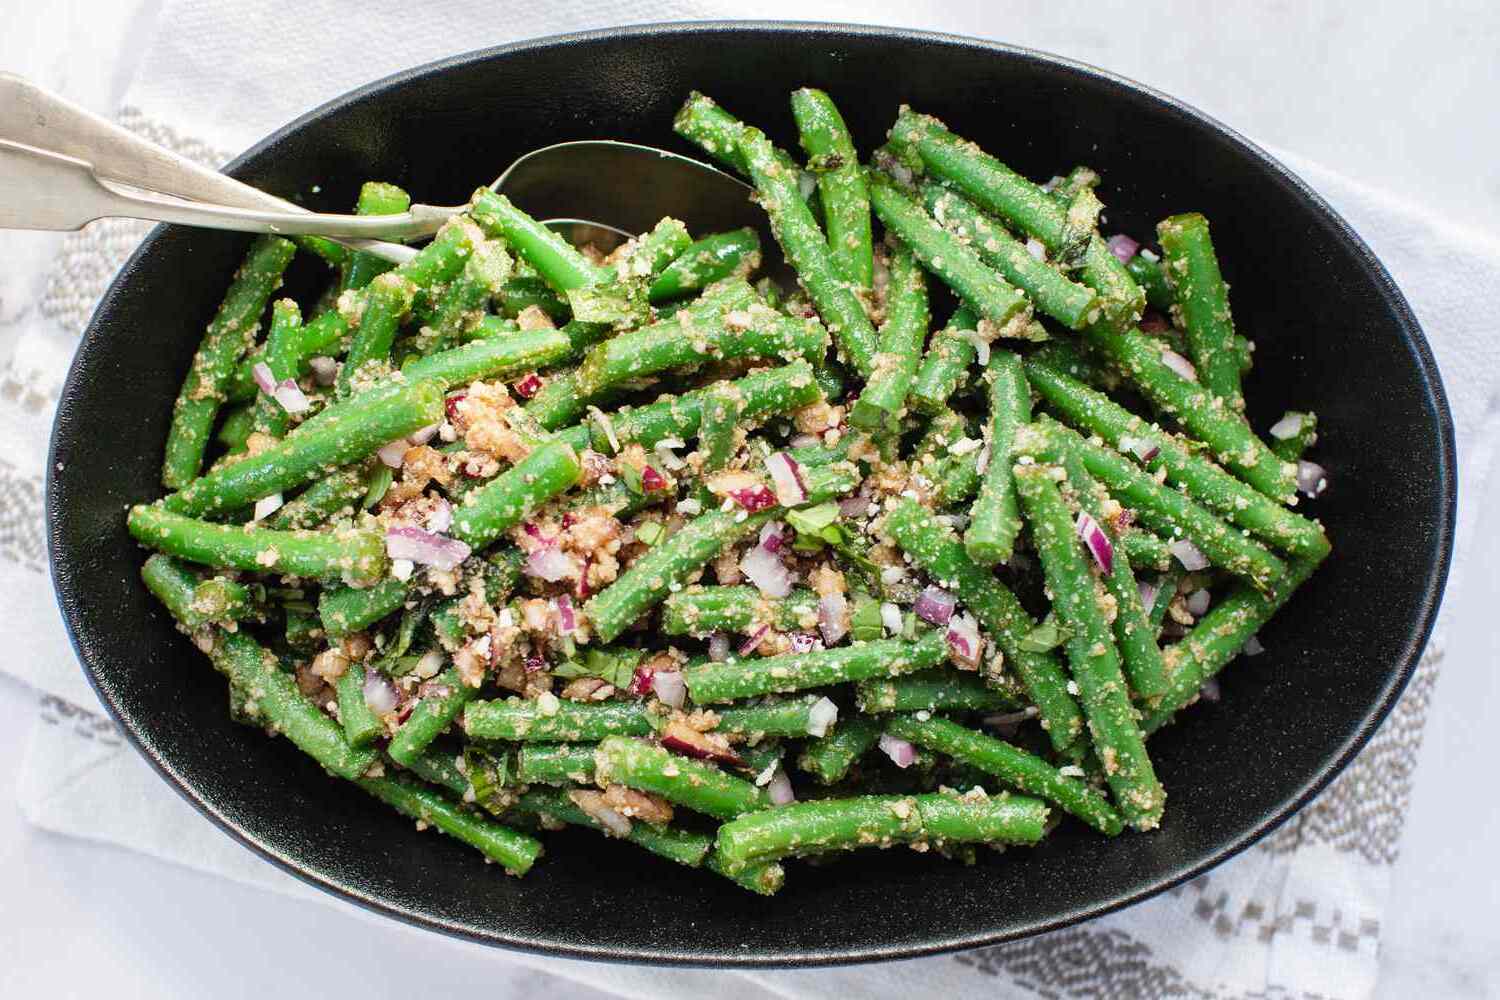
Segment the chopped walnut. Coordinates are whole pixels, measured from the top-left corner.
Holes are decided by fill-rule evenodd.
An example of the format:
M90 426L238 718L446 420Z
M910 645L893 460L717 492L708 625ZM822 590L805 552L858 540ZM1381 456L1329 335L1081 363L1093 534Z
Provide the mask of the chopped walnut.
M341 649L344 655L351 661L364 661L374 649L374 644L367 632L360 631L351 633L344 638L341 643Z
M505 412L516 405L505 386L496 382L473 382L454 407L457 428L463 435L467 448L472 451L478 451L514 464L525 458L530 449L513 430L504 416Z
M559 692L562 698L574 701L605 701L616 693L616 687L599 677L580 677L572 680Z
M534 304L526 307L515 317L520 330L525 331L548 329L555 329L555 324L551 317L538 306Z
M308 669L309 673L323 682L332 684L342 677L349 667L350 659L339 649L329 648L318 654L312 661Z
M794 412L793 416L796 429L801 433L820 434L828 430L837 428L843 423L845 415L844 407L830 404L821 400Z
M672 806L661 797L616 784L610 784L603 790L602 800L604 804L627 818L640 820L647 823L660 825L670 822L674 815Z
M847 592L847 584L843 573L830 564L824 563L815 568L809 575L809 583L813 590L821 596L827 596L833 594L842 594Z

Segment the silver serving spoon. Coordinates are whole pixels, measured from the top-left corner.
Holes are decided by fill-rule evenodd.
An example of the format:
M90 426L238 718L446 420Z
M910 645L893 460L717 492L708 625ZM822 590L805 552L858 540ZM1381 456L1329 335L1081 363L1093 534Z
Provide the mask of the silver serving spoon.
M99 218L124 217L246 232L326 236L400 264L416 251L388 240L410 240L430 235L465 206L442 207L416 204L401 215L367 216L314 213L202 166L75 105L22 78L0 74L0 228L73 230ZM587 140L550 145L519 157L490 186L576 243L592 242L604 250L650 228L665 215L680 219L698 233L750 225L762 233L763 245L771 247L763 213L751 203L749 186L707 164L662 149L611 140Z

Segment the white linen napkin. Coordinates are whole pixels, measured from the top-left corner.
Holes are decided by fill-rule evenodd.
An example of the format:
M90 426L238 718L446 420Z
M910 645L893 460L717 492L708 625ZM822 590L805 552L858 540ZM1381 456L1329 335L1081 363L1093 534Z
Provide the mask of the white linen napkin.
M1001 987L1039 996L1276 995L1367 996L1373 989L1383 913L1430 691L1440 662L1441 632L1396 710L1370 745L1327 792L1263 844L1188 884L1119 914L1022 942L949 956L832 970L744 973L664 972L500 953L496 957L626 996L716 995L811 997L845 992L870 997L990 993ZM62 374L98 295L147 227L131 222L105 222L68 237L0 234L0 255L32 262L0 276L0 330L18 329L9 362L0 370L0 594L20 628L1 667L39 690L42 704L17 795L28 820L47 830L117 844L241 881L355 910L279 872L213 828L162 783L102 716L64 637L46 576L40 504L47 437ZM284 32L281 6L264 0L231 3L167 0L119 115L125 125L214 165L302 111L381 74L454 52L559 30L684 17L765 16L765 7L671 1L517 3L503 9L448 1L425 6L422 35L409 35L410 12L321 0L298 4L299 33ZM1485 291L1500 286L1500 244L1294 156L1280 157L1345 215L1384 261L1417 310L1443 370L1457 427L1463 498L1479 496L1496 438L1495 406L1500 352L1485 321ZM1464 508L1451 587L1462 579L1464 542L1473 527L1472 503ZM330 38L362 59L335 59L321 40ZM899 20L914 20L908 4Z

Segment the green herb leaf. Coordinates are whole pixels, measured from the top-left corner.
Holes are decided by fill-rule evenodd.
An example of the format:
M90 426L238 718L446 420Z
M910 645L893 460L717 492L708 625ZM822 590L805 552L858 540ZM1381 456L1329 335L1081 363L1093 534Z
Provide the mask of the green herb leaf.
M637 495L644 495L644 490L642 482L642 475L640 471L625 461L618 462L620 477L631 492Z
M799 533L818 536L822 530L834 524L840 515L836 502L829 501L815 506L787 511L786 521Z
M1022 638L1018 644L1024 651L1040 653L1050 651L1068 640L1071 636L1071 631L1057 622L1053 617L1050 616L1039 625Z
M655 521L647 521L636 528L635 535L636 539L647 546L655 545L661 539L665 532L661 524Z
M370 479L362 505L362 509L370 509L380 502L393 483L393 469L381 463L376 468Z

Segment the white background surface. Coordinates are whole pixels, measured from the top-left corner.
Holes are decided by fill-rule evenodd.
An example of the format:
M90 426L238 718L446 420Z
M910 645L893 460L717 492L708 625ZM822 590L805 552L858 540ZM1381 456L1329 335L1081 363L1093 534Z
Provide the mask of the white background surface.
M1106 67L1181 97L1259 140L1303 155L1450 217L1485 229L1500 222L1500 126L1494 103L1500 76L1500 5L1396 3L1124 4L1096 9L1073 3L860 3L766 0L762 16L908 24L980 35L1052 51ZM496 957L483 949L223 882L129 853L40 834L25 825L13 803L14 768L36 709L30 692L0 680L0 997L66 996L441 996L484 989ZM1411 813L1383 934L1381 996L1485 996L1500 990L1500 926L1493 846L1500 840L1493 762L1500 758L1500 733L1488 711L1499 695L1500 634L1492 624L1500 596L1500 538L1479 534L1463 593L1450 592L1448 652L1429 718ZM0 67L34 77L103 113L113 113L131 67L115 50L136 51L153 18L150 0L23 4L8 0L0 29ZM517 997L598 996L538 975ZM1480 510L1498 509L1500 483L1488 483Z

